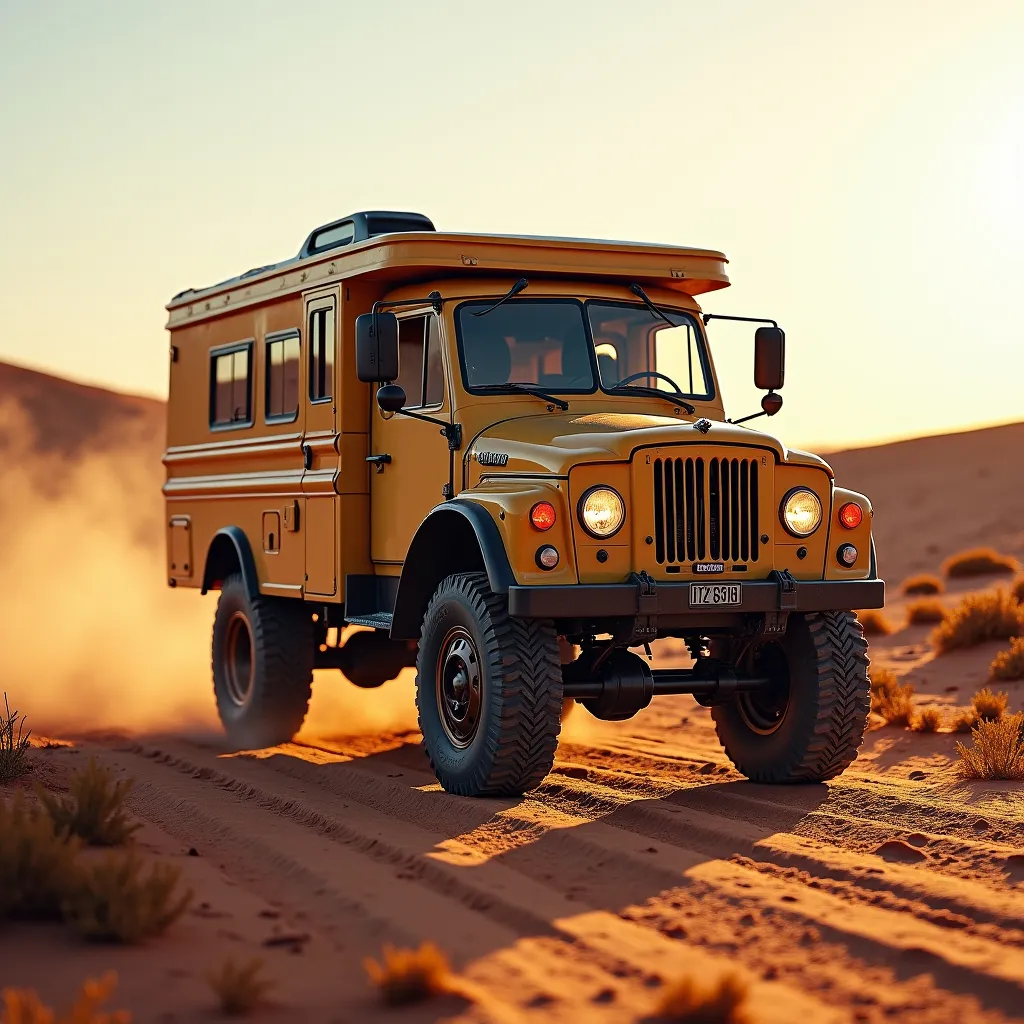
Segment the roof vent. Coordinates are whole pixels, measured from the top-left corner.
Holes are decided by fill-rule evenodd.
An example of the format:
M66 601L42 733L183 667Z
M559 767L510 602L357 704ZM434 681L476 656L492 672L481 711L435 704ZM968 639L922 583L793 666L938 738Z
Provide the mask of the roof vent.
M375 236L392 233L435 230L433 223L424 215L408 212L374 211L363 211L318 227L307 238L298 254L300 259L365 240Z

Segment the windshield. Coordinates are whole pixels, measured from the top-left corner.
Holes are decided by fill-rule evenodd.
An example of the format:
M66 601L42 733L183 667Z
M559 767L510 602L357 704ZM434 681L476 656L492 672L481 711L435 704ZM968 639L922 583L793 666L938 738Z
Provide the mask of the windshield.
M567 393L592 393L595 389L594 368L581 303L564 300L513 300L487 312L493 301L469 302L459 307L457 315L458 335L464 382L469 390L513 382L533 385L546 390Z
M455 313L463 380L469 391L512 383L530 385L556 394L594 393L597 380L605 391L619 387L623 380L638 374L619 394L634 386L700 398L711 397L710 372L700 333L693 315L676 310L665 310L674 323L669 324L641 305L592 300L585 304L569 299L512 299L493 309L493 299L463 303ZM654 370L669 378L650 376Z
M675 310L663 310L672 321L671 325L646 308L633 305L591 301L585 305L594 342L601 382L605 389L615 388L621 381L637 375L628 386L646 387L697 398L711 398L710 375L702 341L695 319L691 314ZM664 375L655 377L651 371Z

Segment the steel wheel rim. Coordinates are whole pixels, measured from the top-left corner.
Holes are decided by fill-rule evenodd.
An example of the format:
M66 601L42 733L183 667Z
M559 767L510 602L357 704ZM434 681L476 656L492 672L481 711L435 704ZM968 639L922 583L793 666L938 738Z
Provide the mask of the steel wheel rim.
M244 707L250 698L253 686L254 674L253 642L251 628L247 618L242 612L238 611L233 614L228 624L225 648L225 666L226 688L230 699L236 706Z
M782 648L774 643L761 648L754 659L754 675L768 675L773 681L771 686L760 692L744 692L737 695L737 707L744 724L754 733L766 736L775 733L785 720L790 705L790 688L788 663Z
M442 726L449 740L456 748L463 749L471 744L479 727L482 693L480 658L471 634L461 625L450 629L441 644L435 676L437 701Z

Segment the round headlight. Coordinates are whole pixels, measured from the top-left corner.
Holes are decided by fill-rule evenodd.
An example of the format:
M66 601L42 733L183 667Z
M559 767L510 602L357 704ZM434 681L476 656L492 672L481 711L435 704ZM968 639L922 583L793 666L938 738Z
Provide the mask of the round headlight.
M585 492L580 501L578 511L579 518L586 531L596 538L604 539L613 536L621 527L625 518L625 506L622 498L613 488L602 486L596 486Z
M794 488L785 497L780 509L781 520L788 532L797 537L806 537L812 534L820 525L822 517L822 508L820 500L815 493L805 488Z

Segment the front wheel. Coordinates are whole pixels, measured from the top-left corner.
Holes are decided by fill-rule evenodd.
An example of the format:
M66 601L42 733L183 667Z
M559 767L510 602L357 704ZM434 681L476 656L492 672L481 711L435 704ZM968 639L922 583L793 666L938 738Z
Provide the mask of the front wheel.
M867 647L862 628L853 612L835 611L790 615L784 638L763 644L755 653L751 674L770 677L773 685L765 690L737 695L729 704L711 709L718 737L735 767L753 781L767 783L810 782L824 781L841 773L855 758L865 732L870 704Z
M448 792L470 796L519 794L537 787L550 770L558 738L562 708L562 681L558 641L552 621L517 619L508 615L506 601L491 591L484 573L452 575L440 584L425 613L417 662L417 705L425 752L442 787Z

